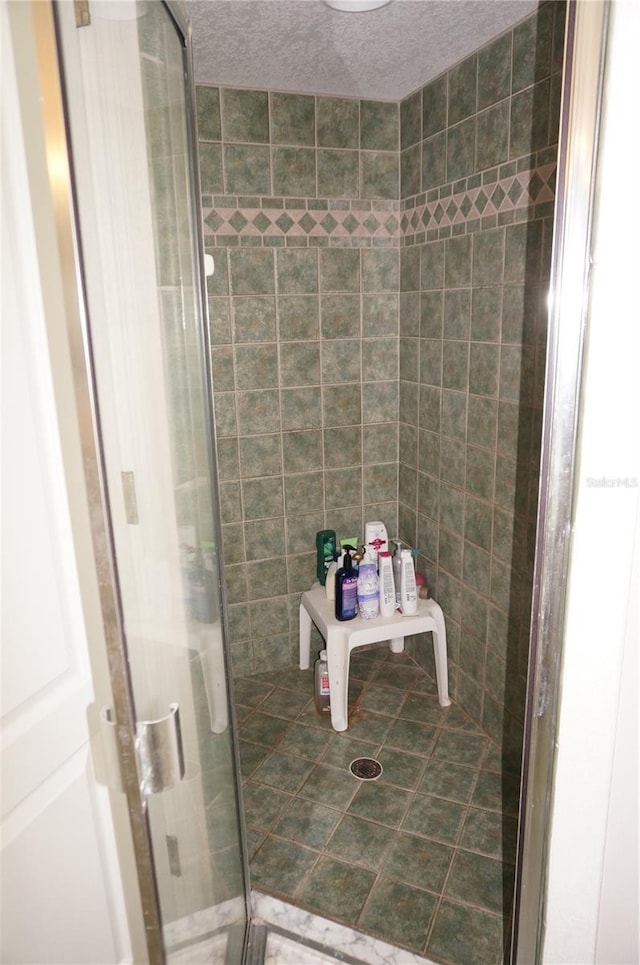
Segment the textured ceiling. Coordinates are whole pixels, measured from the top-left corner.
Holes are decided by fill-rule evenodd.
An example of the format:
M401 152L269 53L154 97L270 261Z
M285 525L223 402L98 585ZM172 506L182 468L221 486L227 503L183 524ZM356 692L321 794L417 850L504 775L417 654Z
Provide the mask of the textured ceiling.
M537 0L393 0L387 6L371 12L346 13L333 10L319 0L188 0L185 10L192 23L196 83L205 85L271 89L281 91L357 97L380 100L400 100L530 14L538 5Z

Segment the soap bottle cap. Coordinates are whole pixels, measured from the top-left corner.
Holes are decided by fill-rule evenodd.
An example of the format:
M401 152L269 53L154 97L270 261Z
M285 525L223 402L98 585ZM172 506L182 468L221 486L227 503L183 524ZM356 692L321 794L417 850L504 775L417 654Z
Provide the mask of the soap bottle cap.
M350 571L352 568L352 560L351 553L354 552L355 554L355 547L348 545L344 545L344 555L343 566L346 571Z

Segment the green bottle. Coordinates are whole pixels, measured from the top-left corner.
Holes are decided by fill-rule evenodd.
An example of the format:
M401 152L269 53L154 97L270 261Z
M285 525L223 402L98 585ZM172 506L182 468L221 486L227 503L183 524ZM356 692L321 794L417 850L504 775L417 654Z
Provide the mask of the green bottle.
M332 530L323 530L316 533L317 565L317 569L316 573L318 581L324 586L326 581L326 573L330 563L334 560L336 552L336 533Z

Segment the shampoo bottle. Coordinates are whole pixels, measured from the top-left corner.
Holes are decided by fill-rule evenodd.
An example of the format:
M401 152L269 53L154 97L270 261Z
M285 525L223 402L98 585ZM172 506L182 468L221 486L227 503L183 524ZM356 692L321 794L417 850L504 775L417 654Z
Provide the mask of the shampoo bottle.
M354 547L345 547L344 565L336 572L335 583L335 616L337 620L344 621L357 617L357 576L353 569L350 551L353 551Z
M410 550L401 550L401 598L400 603L402 612L404 616L416 615L418 608L417 599L418 599L413 560Z
M366 548L364 557L359 566L357 585L357 599L360 616L364 619L373 619L378 616L379 602L379 583L375 556Z
M379 564L379 588L380 614L387 617L393 615L396 609L396 595L394 579L392 557L390 552L386 551L382 551L378 554Z

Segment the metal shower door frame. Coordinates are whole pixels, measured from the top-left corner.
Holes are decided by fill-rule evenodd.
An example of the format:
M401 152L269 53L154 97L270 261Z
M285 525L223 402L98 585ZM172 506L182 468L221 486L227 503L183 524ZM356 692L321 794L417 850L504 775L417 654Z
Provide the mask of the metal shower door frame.
M591 238L609 7L606 0L568 0L549 300L549 319L531 625L512 937L510 962L531 964L539 962L543 946L549 837L561 679L566 586L572 534L574 499L574 468L577 446L583 355L588 311L591 262Z

